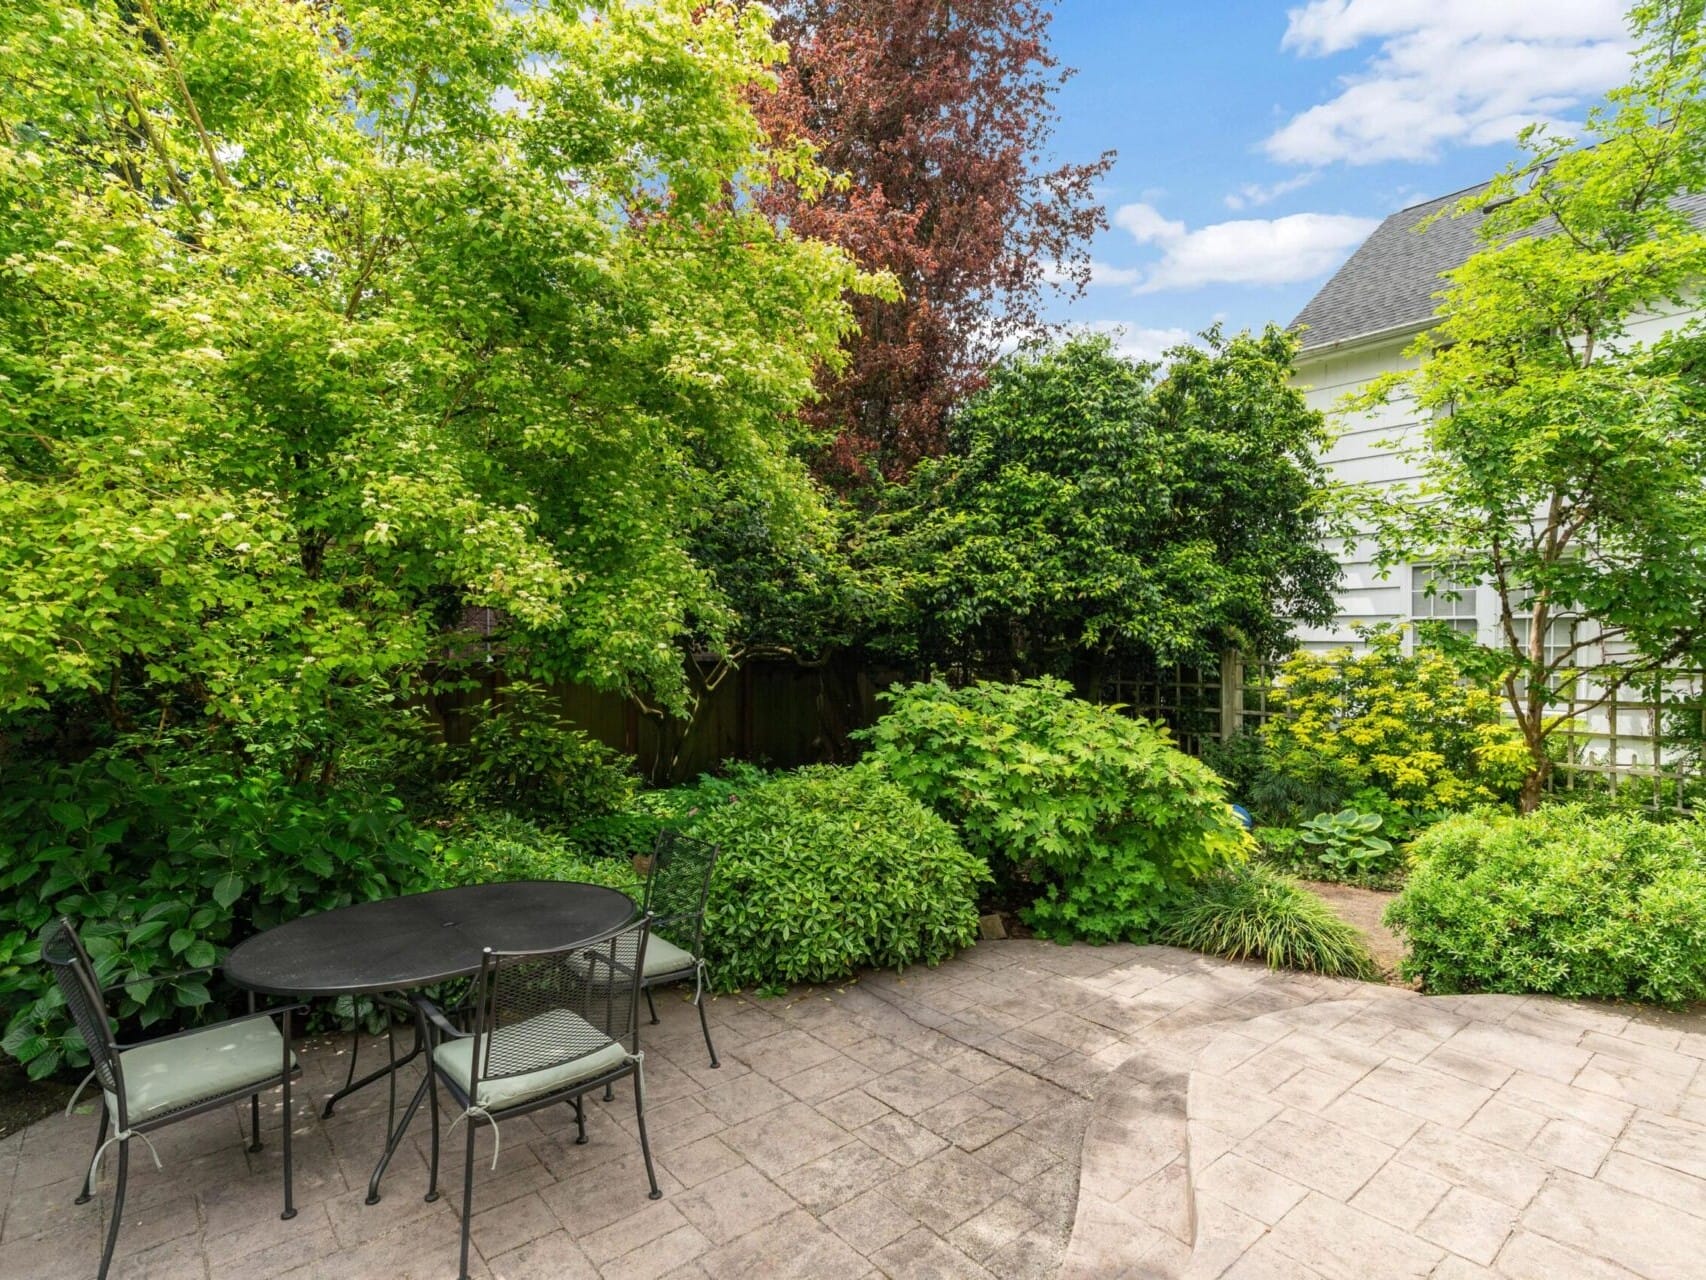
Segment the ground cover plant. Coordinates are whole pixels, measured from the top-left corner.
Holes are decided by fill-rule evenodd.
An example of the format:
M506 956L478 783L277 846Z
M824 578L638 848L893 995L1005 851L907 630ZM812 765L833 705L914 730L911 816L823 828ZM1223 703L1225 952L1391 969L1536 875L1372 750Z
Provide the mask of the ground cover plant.
M1644 1000L1670 1004L1706 998L1706 820L1658 824L1636 814L1595 813L1576 805L1549 805L1523 817L1486 813L1453 816L1419 836L1411 847L1412 868L1405 890L1388 910L1387 923L1406 937L1411 951L1402 972L1435 992L1485 991Z
M1178 750L1163 727L1075 698L1064 681L1042 678L1014 685L985 682L954 691L939 682L904 686L887 694L888 710L866 735L872 756L895 782L956 825L968 848L988 860L1004 891L1016 896L1023 920L1043 936L1099 942L1148 939L1165 911L1202 878L1245 857L1249 840L1227 802L1223 785L1209 769Z
M1286 968L1368 980L1378 979L1379 969L1357 930L1333 913L1325 903L1289 879L1258 865L1217 874L1203 883L1188 900L1168 910L1156 935L1156 941L1237 960L1262 959L1273 969Z
M204 761L153 758L110 749L76 764L39 771L0 770L0 1018L5 1024L4 1046L37 1077L86 1061L86 1050L38 953L39 935L52 918L65 914L80 931L104 982L133 984L115 992L114 1014L129 1028L195 1020L217 997L205 973L164 981L165 975L211 966L239 938L303 914L430 887L438 881L434 835L410 822L399 801L381 786L318 788L258 769L236 776Z

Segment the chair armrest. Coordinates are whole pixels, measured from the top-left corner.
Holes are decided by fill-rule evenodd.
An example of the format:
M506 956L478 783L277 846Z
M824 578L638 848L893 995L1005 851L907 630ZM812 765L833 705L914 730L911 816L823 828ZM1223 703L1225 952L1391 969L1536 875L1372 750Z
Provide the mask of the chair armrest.
M454 1039L468 1038L472 1033L460 1029L454 1026L442 1010L430 1000L422 996L410 997L410 1002L423 1020L438 1029L440 1033Z
M613 974L619 973L630 977L634 975L633 967L625 964L601 953L591 951L584 953L595 968L599 965L603 965L612 969Z

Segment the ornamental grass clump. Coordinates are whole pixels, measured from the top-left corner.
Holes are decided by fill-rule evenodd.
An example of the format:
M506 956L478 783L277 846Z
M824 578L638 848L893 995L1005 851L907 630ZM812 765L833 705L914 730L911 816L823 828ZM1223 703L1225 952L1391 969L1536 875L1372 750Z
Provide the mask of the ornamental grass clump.
M1386 922L1408 938L1410 953L1401 971L1435 993L1479 991L1625 999L1675 1004L1706 998L1706 820L1659 824L1639 815L1595 813L1576 805L1556 805L1522 817L1484 813L1456 816L1428 830L1411 845L1412 870L1404 892L1387 911Z
M1379 968L1356 929L1335 915L1325 903L1287 878L1260 867L1249 867L1211 878L1190 900L1170 913L1157 935L1157 941L1236 960L1262 959L1273 969L1293 969L1372 981L1379 977Z
M1040 935L1063 941L1147 941L1167 908L1184 898L1199 879L1244 859L1252 844L1227 801L1223 783L1210 769L1178 750L1164 727L1072 696L1069 684L1046 677L1017 684L982 683L953 691L939 683L920 683L891 692L887 714L864 735L887 775L955 825L969 849L987 858L1006 892L1029 900L1020 917Z

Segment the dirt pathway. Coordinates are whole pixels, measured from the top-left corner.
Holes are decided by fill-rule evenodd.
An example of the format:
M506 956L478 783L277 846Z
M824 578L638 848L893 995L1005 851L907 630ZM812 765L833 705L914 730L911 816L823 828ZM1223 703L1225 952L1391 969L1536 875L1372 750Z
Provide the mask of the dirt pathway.
M1371 952L1394 985L1403 985L1396 976L1398 966L1406 952L1401 939L1383 924L1381 918L1387 906L1398 894L1392 892L1372 890L1334 883L1303 880L1302 885L1325 901L1335 913L1362 933Z

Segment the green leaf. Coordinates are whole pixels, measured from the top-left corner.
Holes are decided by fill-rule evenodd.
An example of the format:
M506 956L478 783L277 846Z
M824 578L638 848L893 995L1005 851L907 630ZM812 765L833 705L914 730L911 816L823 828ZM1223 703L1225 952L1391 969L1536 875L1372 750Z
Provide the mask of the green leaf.
M215 883L212 891L214 899L221 907L230 908L242 895L246 887L244 880L235 874L228 872L220 877Z

